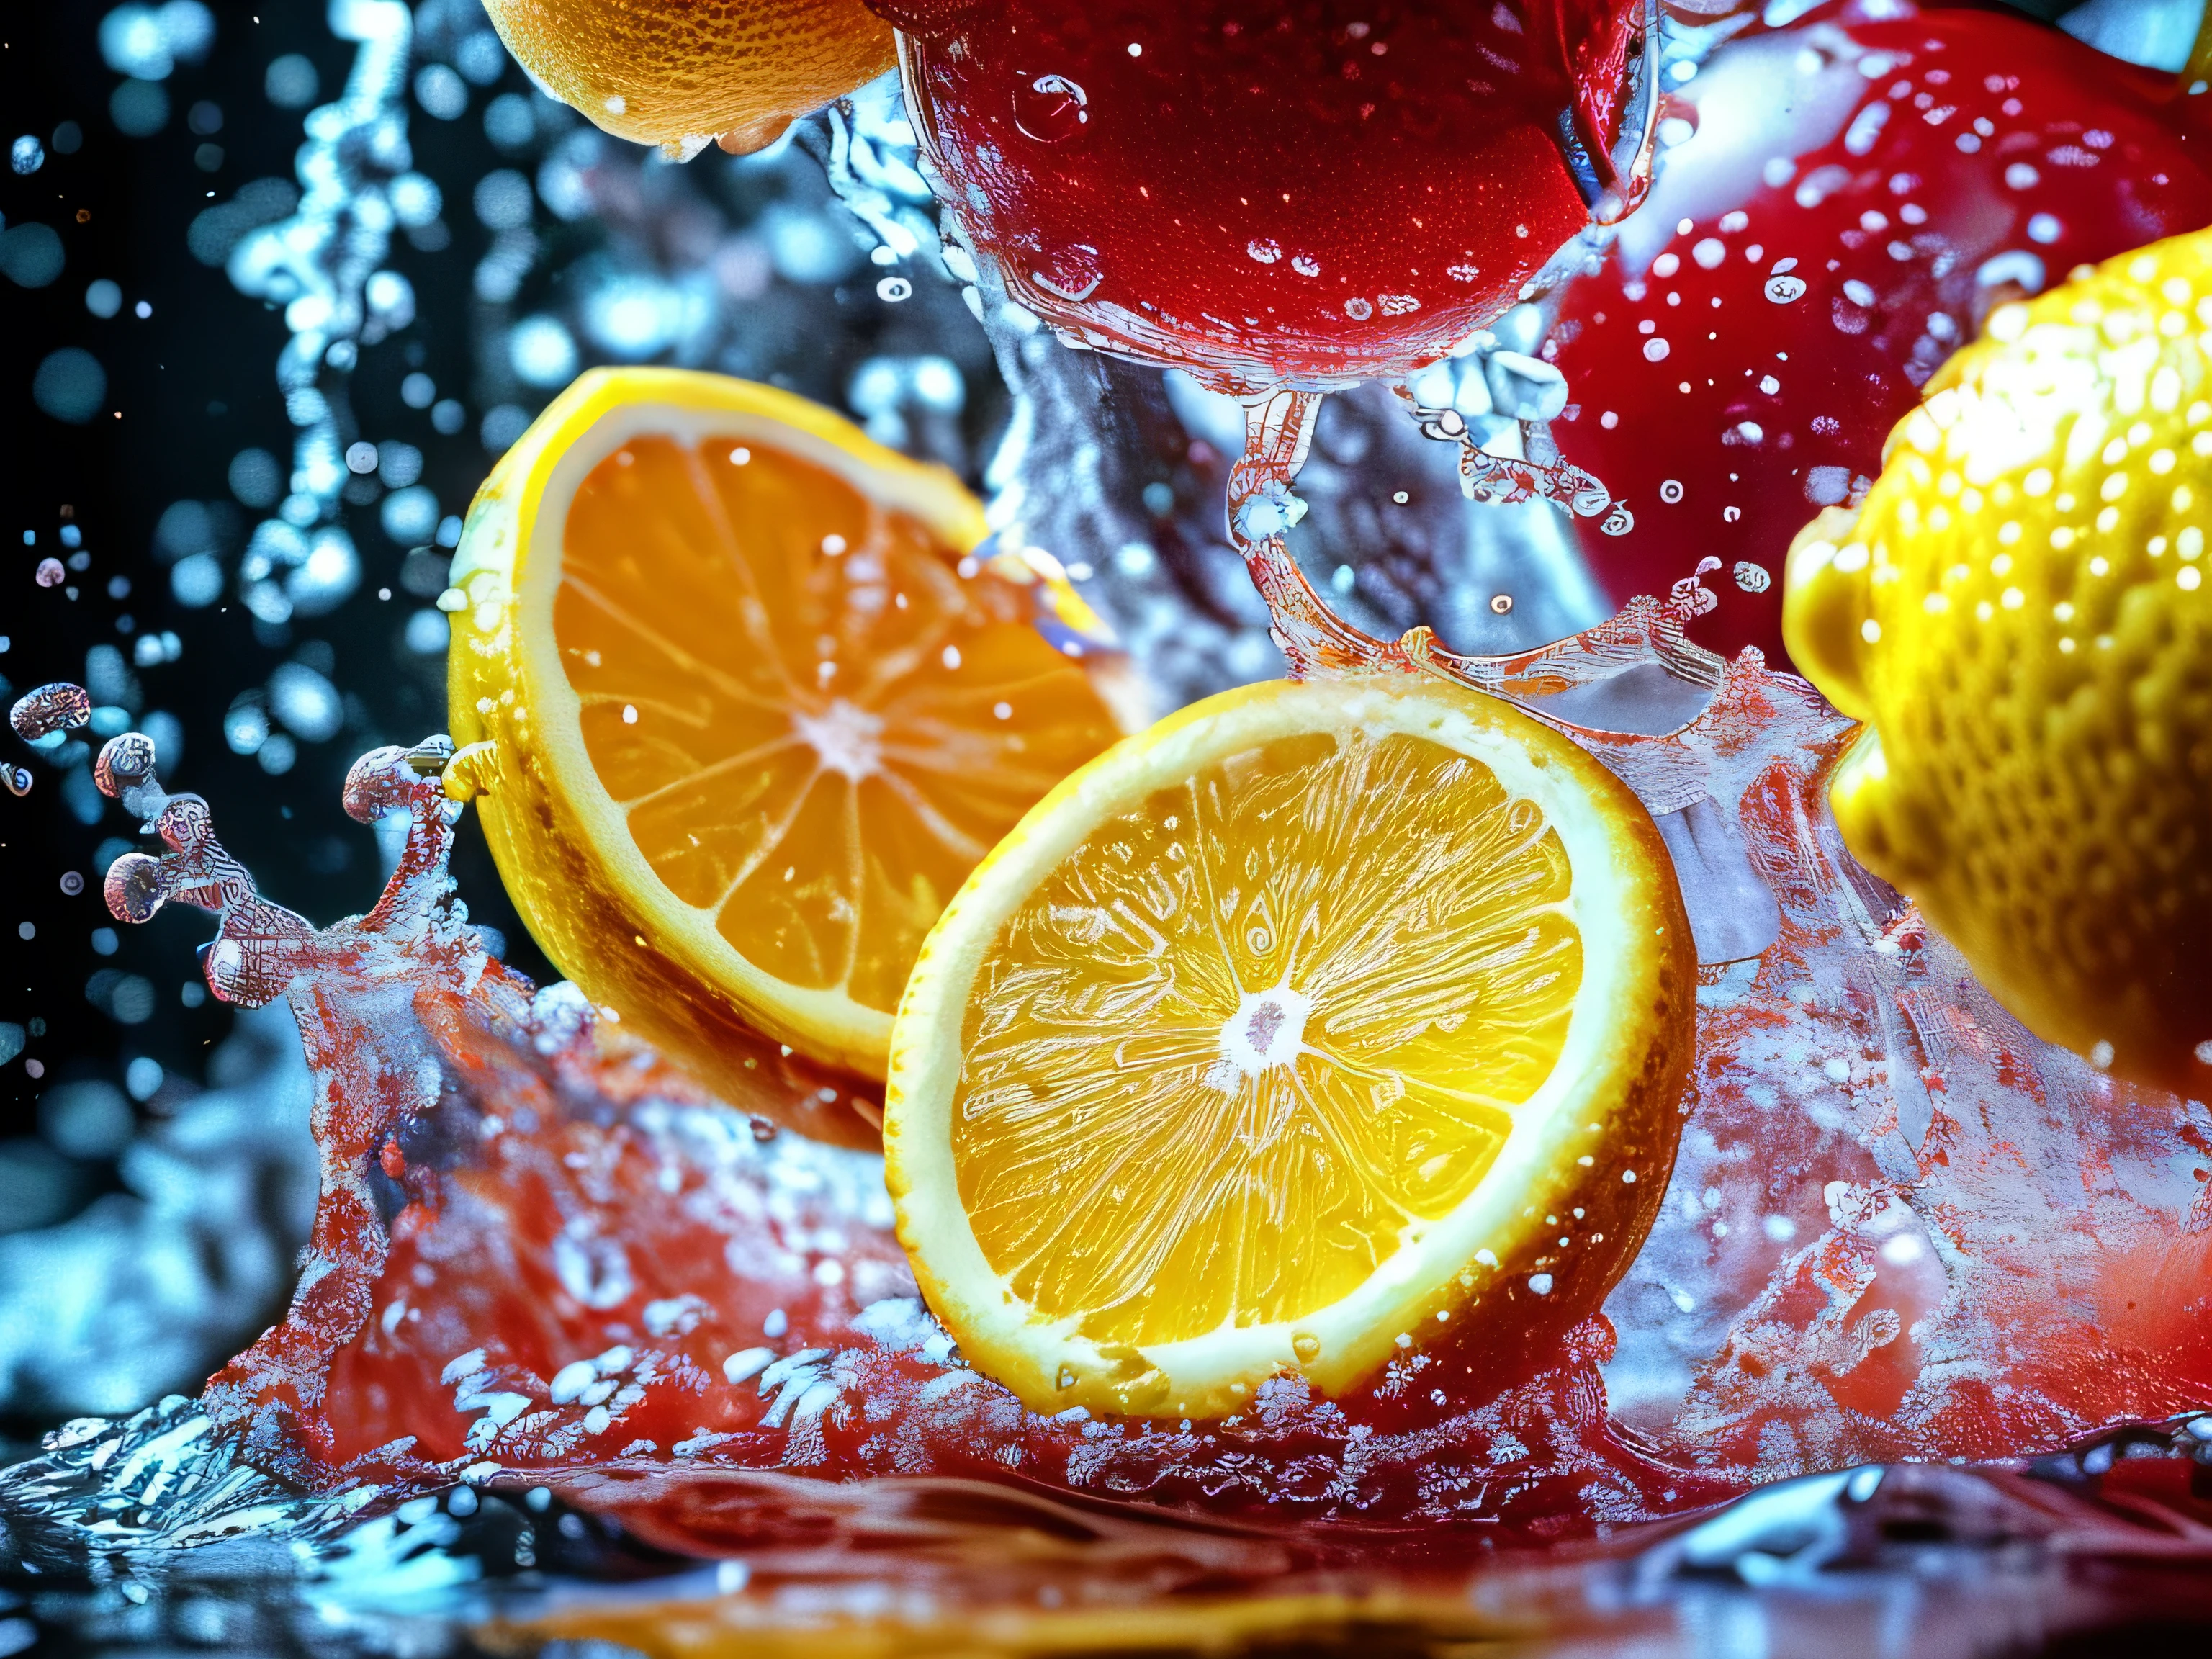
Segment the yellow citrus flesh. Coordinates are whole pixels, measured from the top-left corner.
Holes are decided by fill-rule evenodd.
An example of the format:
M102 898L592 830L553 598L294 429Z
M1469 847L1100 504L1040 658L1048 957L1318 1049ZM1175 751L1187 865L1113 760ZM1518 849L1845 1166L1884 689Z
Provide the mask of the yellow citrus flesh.
M777 137L793 118L813 111L889 70L895 59L893 31L856 0L490 0L485 9L507 47L541 85L610 133L688 156L716 138L739 153L760 148Z
M1647 814L1620 783L1566 740L1500 702L1425 682L1391 680L1258 685L1212 699L1118 746L1054 790L972 875L925 945L897 1018L886 1101L885 1151L902 1237L926 1295L969 1355L1034 1407L1202 1416L1233 1411L1267 1376L1288 1368L1340 1393L1401 1349L1489 1317L1516 1328L1593 1307L1636 1249L1669 1168L1693 1036L1693 957L1669 862Z
M1789 562L1784 628L1797 662L1841 710L1869 723L1831 788L1839 825L1856 855L1917 901L1999 998L2030 1028L2123 1076L2212 1098L2212 997L2203 964L2212 924L2212 592L2207 592L2206 528L2212 524L2212 235L2197 234L2121 257L2066 287L1992 313L1985 338L1953 359L1930 384L1924 405L1899 426L1884 471L1856 517L1832 511L1802 534Z
M562 396L499 465L471 512L457 559L450 687L453 725L465 783L482 784L485 830L511 895L546 952L590 994L712 1079L755 1028L813 1058L880 1077L892 1012L924 935L975 863L1051 784L1113 740L1117 729L1083 664L1038 631L1042 581L965 556L983 533L979 509L949 475L881 450L833 414L773 389L682 370L593 371Z

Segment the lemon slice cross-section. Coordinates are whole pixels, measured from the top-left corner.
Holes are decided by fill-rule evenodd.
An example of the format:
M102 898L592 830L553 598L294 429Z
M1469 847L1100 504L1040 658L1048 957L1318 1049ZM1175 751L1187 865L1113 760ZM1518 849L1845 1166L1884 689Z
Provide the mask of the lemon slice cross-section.
M1066 585L973 553L986 532L979 507L951 474L885 451L835 414L787 393L714 374L637 368L588 373L553 403L497 466L472 509L455 560L450 686L453 731L482 793L485 831L510 895L545 951L585 991L711 1080L763 1032L812 1059L881 1076L893 1010L920 943L970 868L1048 788L1118 734L1068 617L1080 607Z
M1519 1329L1593 1309L1638 1245L1669 1173L1694 1034L1694 956L1670 863L1650 817L1627 789L1572 744L1501 702L1423 681L1374 680L1253 686L1211 699L1117 746L1055 788L973 873L933 931L908 987L893 1036L884 1142L901 1236L927 1297L971 1358L1035 1407L1204 1417L1235 1411L1273 1373L1294 1370L1333 1395L1356 1386L1393 1355L1491 1319Z

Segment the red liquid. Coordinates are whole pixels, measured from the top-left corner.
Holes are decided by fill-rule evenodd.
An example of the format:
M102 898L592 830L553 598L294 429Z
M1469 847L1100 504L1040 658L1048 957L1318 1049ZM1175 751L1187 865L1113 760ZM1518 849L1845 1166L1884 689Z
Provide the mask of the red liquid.
M1614 172L1632 66L1642 58L1638 0L1512 0L1492 5L1401 0L1356 8L1315 3L1265 8L1229 0L1074 7L1024 0L880 0L876 8L905 31L915 118L945 176L940 186L979 251L1000 263L1012 294L1074 339L1144 359L1182 365L1222 386L1331 384L1405 374L1516 302L1524 283L1589 222L1595 198L1632 198L1640 186ZM1629 132L1624 160L1634 159L1641 131Z
M1781 567L1793 535L1825 505L1853 500L1879 472L1883 441L1942 361L1973 336L1993 303L2063 281L2070 269L2212 222L2207 143L2184 124L2201 118L2172 77L2132 68L2015 15L1939 10L1891 21L1807 24L1720 52L1677 99L1694 106L1699 136L1662 158L1659 180L1601 269L1564 290L1554 356L1570 383L1569 416L1553 426L1564 457L1595 472L1637 516L1627 538L1583 537L1596 574L1615 600L1662 592L1710 555L1728 568L1711 583L1722 604L1693 630L1699 641L1729 654L1753 644L1780 665ZM1730 577L1740 561L1757 565L1768 585L1749 592Z

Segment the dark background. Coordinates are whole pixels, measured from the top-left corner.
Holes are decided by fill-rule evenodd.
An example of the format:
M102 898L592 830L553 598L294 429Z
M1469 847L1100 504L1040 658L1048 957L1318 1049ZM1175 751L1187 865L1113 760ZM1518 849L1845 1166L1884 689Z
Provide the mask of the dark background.
M382 535L374 507L345 509L363 567L361 587L336 611L260 634L234 596L198 611L175 603L152 541L161 511L174 500L221 498L231 457L257 445L289 467L293 437L273 372L288 333L276 308L246 298L186 251L193 216L254 177L289 175L304 112L275 107L263 92L267 64L289 52L314 62L325 101L341 87L356 48L331 36L319 4L270 0L260 9L216 0L214 52L170 76L168 122L150 137L125 137L108 113L118 76L103 64L95 37L107 4L21 5L0 27L0 100L9 140L27 132L46 145L46 164L27 177L0 173L0 210L9 226L35 219L60 231L67 260L60 278L35 290L0 282L0 630L9 699L48 679L83 679L88 647L172 629L184 645L179 660L134 670L146 709L166 708L183 723L184 756L165 782L208 797L227 845L251 867L265 894L322 923L372 905L381 884L373 836L342 815L338 788L353 757L381 742L409 742L444 727L443 658L406 652L398 635L422 600L398 581L405 551ZM212 932L204 914L166 912L142 928L119 927L113 957L94 951L94 930L108 927L94 848L137 829L112 802L97 825L84 826L62 799L61 774L7 735L0 742L37 780L27 799L0 795L0 1020L46 1027L0 1074L0 1137L33 1131L35 1097L58 1082L84 1075L120 1083L129 1059L150 1054L171 1078L149 1108L200 1079L205 1051L228 1031L231 1013L210 999L186 1007L181 988L199 980L193 949ZM465 211L471 180L501 162L476 119L436 124L411 111L417 167L440 179L454 246L423 254L397 235L388 263L416 287L416 322L362 354L351 394L362 433L415 443L446 511L459 510L488 466L465 374L436 375L471 407L461 434L446 438L399 398L399 382L412 368L467 365L468 272L489 236ZM348 695L346 729L275 778L223 744L220 721L236 695L294 656L318 662ZM107 372L104 411L83 427L64 424L33 406L29 390L39 362L64 344L90 349ZM515 964L541 980L550 973L514 919L471 817L454 866L475 915L504 932ZM106 968L145 975L157 989L153 1018L120 1026L87 1000L87 980ZM90 562L64 586L40 588L32 575L41 557L68 556L58 532L75 524ZM86 307L86 286L102 276L120 284L123 310L104 320ZM220 131L202 136L187 118L204 101L220 110ZM80 127L81 148L61 155L54 133L66 121ZM471 116L495 90L527 88L511 64L500 87L477 93ZM64 891L65 872L83 877L79 894Z

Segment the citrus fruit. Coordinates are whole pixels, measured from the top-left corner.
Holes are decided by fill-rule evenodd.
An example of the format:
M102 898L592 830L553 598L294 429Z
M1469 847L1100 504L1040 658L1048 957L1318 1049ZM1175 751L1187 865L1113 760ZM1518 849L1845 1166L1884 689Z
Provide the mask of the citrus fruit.
M589 994L712 1081L725 1036L754 1027L811 1057L880 1077L894 1008L921 939L972 866L1053 782L1114 740L1118 730L1083 663L1084 641L1040 606L1080 607L1070 591L1031 580L1014 561L966 557L985 533L980 507L950 474L884 451L832 412L769 387L684 370L592 370L555 400L494 470L472 507L454 562L449 690L456 742L455 787L482 787L484 830L509 892L546 953Z
M1056 787L975 871L929 936L899 1011L886 1092L884 1149L900 1235L926 1297L969 1358L1034 1407L1208 1417L1233 1411L1278 1370L1341 1394L1406 1348L1498 1321L1514 1328L1593 1309L1641 1241L1671 1166L1693 1034L1694 957L1671 866L1650 818L1626 788L1571 743L1499 702L1413 678L1252 685L1209 699L1121 744Z
M757 149L776 138L788 124L884 72L895 61L892 30L857 0L485 0L486 10L507 48L541 86L610 133L688 157L717 138L737 154Z
M2212 234L2194 234L2121 257L2039 298L1994 311L1985 337L1947 365L1893 437L1888 461L1856 518L1834 510L1802 532L1788 564L1784 628L1796 661L1841 711L1869 724L1837 771L1831 793L1839 826L1856 856L1917 901L1996 996L2032 1030L2128 1077L2212 1099L2212 987L2203 967L2212 927L2212 592L2206 592L2206 530L2212 507Z

